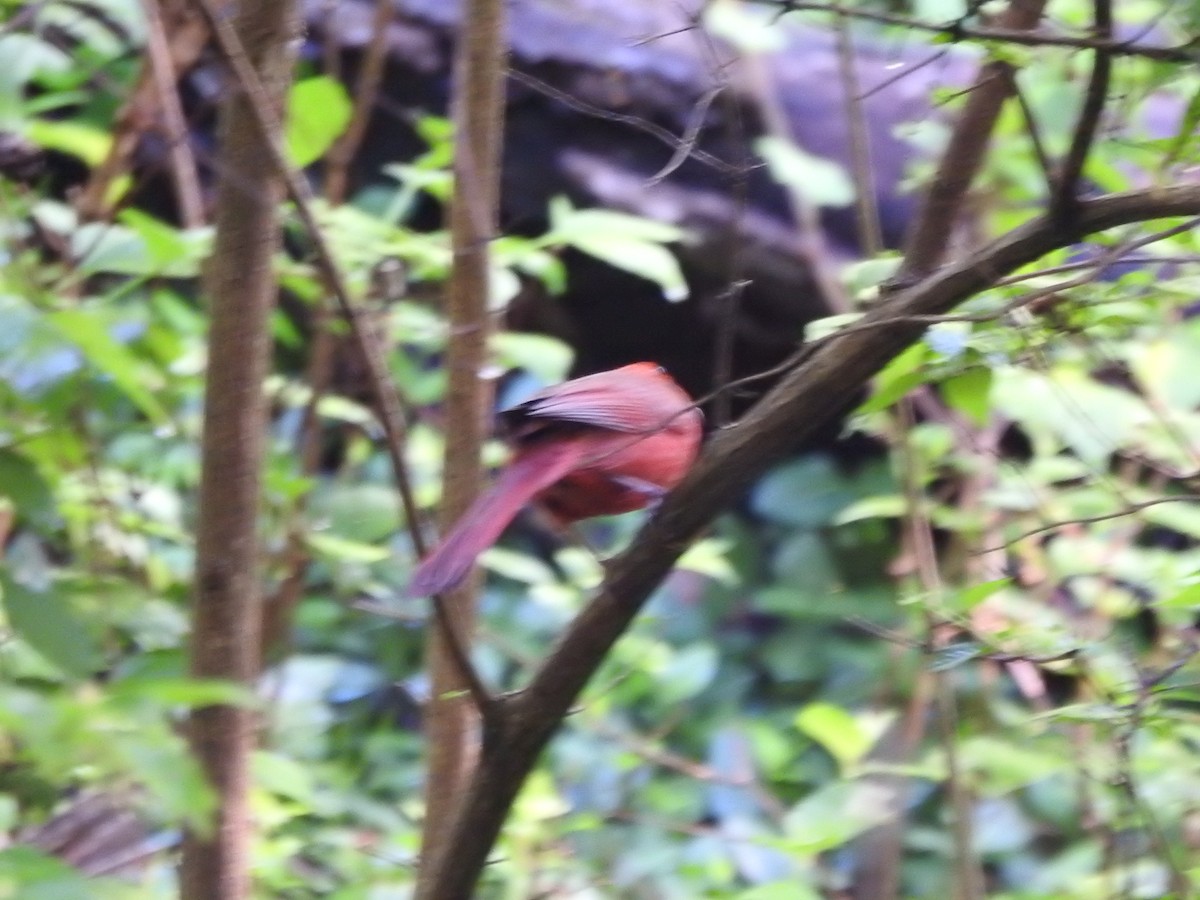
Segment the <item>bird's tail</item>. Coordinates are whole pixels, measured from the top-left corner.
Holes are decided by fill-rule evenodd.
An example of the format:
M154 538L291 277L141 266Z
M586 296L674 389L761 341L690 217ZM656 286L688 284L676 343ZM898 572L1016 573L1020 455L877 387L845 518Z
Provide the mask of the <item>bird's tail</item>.
M466 577L476 558L496 541L521 508L543 490L558 481L575 468L583 451L582 445L572 442L549 442L544 445L523 450L507 467L492 486L477 498L442 541L420 563L405 592L410 597L430 596L454 587Z

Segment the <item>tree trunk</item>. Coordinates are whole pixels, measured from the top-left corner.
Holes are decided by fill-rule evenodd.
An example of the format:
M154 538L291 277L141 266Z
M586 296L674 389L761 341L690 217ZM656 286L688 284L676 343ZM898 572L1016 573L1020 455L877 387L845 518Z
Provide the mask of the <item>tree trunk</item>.
M277 213L284 185L253 114L252 103L262 102L279 111L289 69L288 43L294 35L294 5L288 0L270 3L241 3L234 23L247 55L266 88L267 97L252 97L243 85L229 85L220 130L220 173L215 213L216 239L205 282L211 313L197 532L196 579L190 666L193 677L222 679L252 686L258 675L261 604L257 531L264 432L267 426L263 387L271 355L269 319L277 292L272 260L280 245ZM247 809L250 755L254 744L255 716L249 709L222 705L195 710L188 727L191 746L217 796L218 807L211 833L186 835L181 870L181 896L186 900L238 900L249 895L249 828Z
M455 190L449 214L454 263L447 294L447 314L451 335L446 362L449 380L446 404L448 422L441 521L443 529L449 529L476 496L481 486L480 454L486 435L492 391L480 375L485 360L488 330L489 243L496 231L504 97L504 9L502 0L470 0L456 50L453 114L456 130L455 161ZM479 711L441 628L430 623L427 659L432 690L425 717L427 754L426 805L418 897L432 897L429 875L436 859L453 850L446 842L458 808L477 767L480 741ZM441 598L448 618L464 645L474 628L477 578Z

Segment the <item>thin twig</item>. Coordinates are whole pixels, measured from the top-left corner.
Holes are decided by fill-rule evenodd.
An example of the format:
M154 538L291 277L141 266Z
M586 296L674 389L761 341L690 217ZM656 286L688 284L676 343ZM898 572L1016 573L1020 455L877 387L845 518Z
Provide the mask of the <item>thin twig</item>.
M1100 50L1114 56L1140 57L1165 62L1195 63L1198 55L1196 48L1190 43L1172 47L1139 44L1137 37L1127 40L1102 39L1049 33L1045 31L1024 29L1006 24L998 26L968 26L960 20L939 24L866 7L797 0L766 0L780 8L780 15L793 11L812 11L832 13L912 30L936 34L950 41L977 40L1037 47L1059 47L1088 50Z
M177 74L160 13L158 0L141 0L147 29L147 64L150 78L154 86L166 133L170 163L181 225L187 228L195 228L204 224L204 203L186 122L177 88Z
M688 124L679 140L679 144L666 164L646 181L646 187L653 187L673 173L690 157L695 153L699 138L712 102L725 89L725 84L717 84L705 92L696 103L690 115Z
M836 24L838 58L844 96L843 112L848 124L853 177L855 186L855 205L856 221L861 253L868 258L874 257L885 249L877 206L876 190L865 104L860 98L860 88L856 63L857 59L849 17L838 14Z
M345 201L348 166L360 143L377 96L385 58L387 25L394 10L389 2L379 2L376 7L373 35L355 85L353 108L349 125L335 142L327 157L325 200L333 207ZM318 410L332 379L334 360L344 340L332 328L332 313L329 296L321 297L313 313L313 336L305 372L305 383L310 387L310 395L303 409L297 443L301 475L306 477L315 474L320 460L320 421ZM287 544L285 551L286 573L265 607L264 650L280 640L300 596L311 561L311 555L305 546L302 521L307 504L307 495L298 499L290 511ZM325 11L326 74L339 77L337 3L330 3Z
M246 57L239 38L210 0L192 0L208 22L223 54L248 97L257 126L267 138L265 142L274 165L284 178L287 192L312 242L319 270L333 293L358 345L370 382L378 403L377 409L385 434L385 442L413 543L419 554L424 552L424 541L420 531L420 518L404 457L406 426L398 392L390 378L382 350L362 322L357 308L350 296L338 263L327 243L312 208L314 199L307 181L291 167L275 135L279 113L268 104L259 78ZM471 662L464 645L440 599L435 597L432 601L434 616L475 703L486 718L495 702Z
M927 57L876 83L856 96L857 100L864 101L926 67L944 58L948 52L948 48L942 48Z
M896 280L898 284L922 277L936 268L946 256L970 188L983 163L995 123L1012 89L1011 65L1003 60L994 60L982 66L954 127L948 144L906 237L903 263ZM1033 29L1041 18L1046 0L1012 0L999 19L1006 28Z
M1011 80L1011 90L1018 103L1025 121L1026 131L1030 138L1035 155L1046 181L1048 188L1053 189L1053 167L1041 136L1035 113L1016 79L1016 73L1010 71L1009 76Z
M1077 202L1081 177L1096 134L1106 101L1112 66L1111 52L1099 46L1094 51L1094 61L1083 105L1072 136L1071 144L1059 170L1049 212L1054 217L1065 218L1071 215ZM1113 25L1111 0L1094 0L1094 31L1099 41L1108 42L1111 38Z
M755 165L749 142L742 106L731 81L730 68L737 62L753 65L753 60L740 59L723 61L716 43L708 31L700 27L700 14L692 17L692 24L715 79L724 114L726 137L730 147L736 148L741 157L734 170L729 173L729 195L733 205L732 223L738 224L743 221L750 204L749 176ZM734 227L728 239L728 248L724 264L725 285L715 298L717 310L713 352L713 384L718 387L729 383L733 378L737 345L738 319L744 295L749 284L745 271L746 234L741 227ZM732 393L716 394L711 409L712 420L716 427L724 427L733 417Z
M1177 496L1175 497L1161 497L1134 503L1114 512L1057 521L1046 524L1022 533L1000 545L979 550L979 554L1003 550L1032 537L1067 527L1104 522L1133 515L1148 508L1168 503L1179 502L1195 502L1195 496Z
M383 0L376 3L372 26L372 36L364 54L355 85L353 109L349 123L344 131L334 143L328 154L325 193L328 202L334 205L340 204L346 197L349 167L363 140L378 96L387 58L387 46L388 28L395 14L395 8L391 2ZM327 39L336 46L337 42L336 32ZM335 12L328 17L332 25L337 19Z
M953 814L951 826L956 874L954 884L956 900L980 900L984 895L982 876L975 853L972 823L972 808L958 750L957 715L952 673L948 671L935 672L934 690L940 738L947 765L946 787ZM917 578L923 591L937 598L944 596L945 590L934 540L932 524L928 516L916 454L910 443L915 420L912 401L905 399L898 404L894 418L895 432L892 443L901 460L900 468L907 515L905 531ZM925 610L925 645L934 651L945 640L931 611Z
M650 135L676 151L686 150L692 158L720 172L727 174L737 174L743 167L727 162L700 148L690 145L686 139L651 121L641 117L612 111L583 101L530 74L514 69L509 69L508 78L560 103L575 111L599 119L625 125Z

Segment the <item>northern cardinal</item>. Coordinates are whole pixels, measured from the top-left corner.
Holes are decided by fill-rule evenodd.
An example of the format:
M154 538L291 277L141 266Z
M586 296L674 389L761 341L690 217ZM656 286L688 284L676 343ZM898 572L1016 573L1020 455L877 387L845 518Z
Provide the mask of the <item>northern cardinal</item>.
M429 596L455 586L465 578L478 554L493 544L522 507L534 500L563 524L595 516L641 509L662 496L682 479L696 457L702 432L702 416L686 393L659 366L643 362L575 379L542 391L500 415L515 455L493 485L474 502L439 545L421 562L406 591L409 596Z

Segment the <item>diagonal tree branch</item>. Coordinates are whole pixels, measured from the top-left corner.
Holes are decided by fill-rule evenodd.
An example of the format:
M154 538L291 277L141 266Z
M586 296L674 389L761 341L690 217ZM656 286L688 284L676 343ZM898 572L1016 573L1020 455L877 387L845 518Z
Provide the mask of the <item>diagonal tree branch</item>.
M901 350L919 337L924 326L901 323L908 317L943 314L1011 272L1095 232L1150 219L1200 215L1200 184L1118 194L1081 202L1069 229L1048 215L1038 218L901 291L867 315L867 323L897 321L893 327L871 327L824 343L793 370L737 424L716 436L688 478L667 499L624 554L613 561L602 589L566 631L524 691L501 700L496 739L489 744L454 827L451 842L457 851L430 875L434 879L429 898L468 898L516 794L540 753L606 655L685 548L719 512L733 503L758 477L846 407L859 388Z

